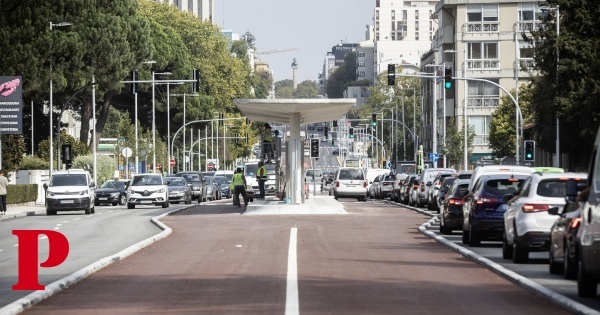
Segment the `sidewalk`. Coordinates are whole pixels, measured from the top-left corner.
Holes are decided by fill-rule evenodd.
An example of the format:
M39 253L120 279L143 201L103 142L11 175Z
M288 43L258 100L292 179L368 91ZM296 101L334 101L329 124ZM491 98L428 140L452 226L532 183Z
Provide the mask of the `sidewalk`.
M5 215L0 216L0 220L12 219L29 215L45 214L45 204L36 204L34 201L29 203L21 204L7 204L7 210Z

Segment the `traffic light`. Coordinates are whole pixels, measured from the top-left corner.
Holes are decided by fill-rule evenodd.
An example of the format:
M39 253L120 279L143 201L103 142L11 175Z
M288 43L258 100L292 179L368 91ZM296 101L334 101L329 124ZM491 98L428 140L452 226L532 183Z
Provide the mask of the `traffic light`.
M372 126L375 127L377 126L377 115L378 114L374 113L372 115Z
M337 128L338 126L338 121L337 120L333 120L332 124L333 128Z
M524 143L525 150L524 151L524 160L527 161L534 161L535 159L535 141L533 140L525 140Z
M131 80L135 82L131 83L131 90L132 94L136 94L137 92L137 83L134 81L137 81L138 75L138 71L135 71L135 70L131 72Z
M335 145L335 143L333 139L331 142L331 146L334 147Z
M148 110L150 111L147 111L147 120L150 125L152 122L153 114L152 110Z
M200 73L198 69L193 69L192 78L194 80L192 83L192 92L196 92L195 93L200 91Z
M450 67L446 67L445 70L445 78L444 76L445 83L444 85L446 89L448 89L452 88L453 84L452 79L452 70Z
M388 64L388 73L387 78L389 87L390 86L394 86L395 84L395 64Z
M328 126L325 126L324 129L324 133L325 139L328 139L328 133L329 129L328 131Z
M320 148L319 150L320 145L320 141L317 137L317 139L313 138L314 139L310 139L311 141L310 146L310 157L313 158L319 158Z
M67 145L62 145L62 158L63 162L66 166L66 169L69 169L71 167L72 161L72 156L71 145L69 144L65 144Z
M353 128L349 128L349 138L354 138L354 133Z

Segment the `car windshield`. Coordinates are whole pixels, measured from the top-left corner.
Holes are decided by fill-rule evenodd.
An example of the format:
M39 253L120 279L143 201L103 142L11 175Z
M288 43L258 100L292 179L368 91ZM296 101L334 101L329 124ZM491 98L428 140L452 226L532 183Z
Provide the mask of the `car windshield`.
M86 174L54 174L51 181L50 185L51 187L66 186L87 186L86 181Z
M169 181L168 186L187 186L187 184L185 180L181 178L168 178L167 180Z
M322 173L321 170L307 170L306 173L306 177L314 177L312 176L318 177L322 177Z
M566 189L568 181L564 180L556 179L550 179L548 180L543 180L538 184L537 191L537 195L544 197L566 197ZM586 184L585 180L577 180L576 182L578 187L578 191L582 190L580 187L584 188Z
M246 165L245 166L244 175L247 176L251 177L255 177L258 170L258 165L256 164L248 164Z
M188 182L193 181L198 182L196 181L200 181L200 176L197 174L182 174L182 177Z
M451 186L456 179L457 178L451 177L453 178L446 178L443 182L441 186L441 189Z
M385 179L384 177L383 181L394 181L395 177L394 175L385 175Z
M361 170L357 169L344 169L340 171L338 179L341 180L364 180L363 172Z
M228 184L227 178L223 176L215 176L214 178L218 184Z
M501 197L508 194L513 194L518 191L520 186L524 179L512 178L508 178L504 179L492 179L488 180L485 184L484 190L488 193L496 196Z
M106 181L99 187L102 188L110 188L121 189L125 187L125 182L117 181Z
M132 186L145 186L158 185L162 185L162 179L160 175L140 175L138 176L134 176L132 182Z

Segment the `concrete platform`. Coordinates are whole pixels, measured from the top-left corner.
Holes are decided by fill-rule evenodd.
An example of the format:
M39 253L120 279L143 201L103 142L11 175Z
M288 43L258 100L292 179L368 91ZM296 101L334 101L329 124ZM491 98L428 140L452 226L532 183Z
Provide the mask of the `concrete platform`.
M264 200L260 199L256 199L247 206L243 215L277 215L282 214L297 215L308 214L312 215L319 214L348 214L344 209L341 203L329 196L315 196L311 195L305 202L304 204L286 204L278 199L274 196L267 196Z

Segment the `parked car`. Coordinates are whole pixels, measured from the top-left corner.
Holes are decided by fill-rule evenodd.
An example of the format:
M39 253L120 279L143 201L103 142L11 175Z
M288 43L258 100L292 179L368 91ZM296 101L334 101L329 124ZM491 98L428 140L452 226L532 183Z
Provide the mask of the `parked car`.
M507 199L502 197L509 195L513 197L523 183L530 176L527 174L492 174L488 175L482 175L478 177L475 184L470 183L474 188L467 194L463 208L463 231L462 242L473 247L480 246L481 240L494 239L501 240L504 230L504 215Z
M368 169L365 174L367 182L367 189L370 190L373 182L379 175L384 174L389 174L391 170L387 169ZM373 195L372 198L375 198L375 195Z
M588 174L588 186L580 195L580 199L584 202L579 230L577 236L577 242L580 258L577 278L578 284L578 295L582 297L595 297L597 293L598 282L600 281L600 129L599 129L592 152Z
M214 178L214 176L205 176L203 179L203 184L206 188L205 202L206 201L208 201L219 200L221 195L220 190L220 186Z
M168 192L168 188L163 181L162 175L153 173L149 173L145 174L139 174L133 175L127 189L127 209L134 209L136 205L161 205L163 209L169 207Z
M46 215L56 215L58 211L69 211L84 210L86 214L90 214L95 213L95 207L94 203L95 197L95 183L91 180L91 176L89 172L85 170L68 170L64 171L56 171L52 173L49 184L44 183L43 185L46 195Z
M165 177L165 182L168 187L169 192L169 196L168 198L170 203L180 204L180 202L184 202L187 205L191 204L192 198L191 188L187 184L184 178L177 177Z
M420 177L419 184L420 184L418 197L417 203L419 207L423 207L427 206L429 209L430 197L429 189L434 188L433 183L436 176L440 173L445 173L456 174L456 171L454 169L446 168L429 168L422 171Z
M195 199L199 203L206 199L206 188L203 184L203 174L197 171L186 171L184 172L179 172L174 175L185 179L192 192L192 199Z
M441 209L442 204L447 197L449 191L453 183L457 180L457 176L448 176L450 177L445 177L440 186L439 192L438 193L435 199L434 199L437 204L438 213Z
M378 187L381 183L381 174L379 174L370 182L370 186L368 183L368 194L369 198L374 199L376 198L377 194L377 189Z
M523 184L518 194L508 202L504 217L503 250L503 258L512 259L514 263L524 263L528 261L529 252L548 251L550 246L550 230L557 218L547 212L549 208L556 207L563 207L565 203L566 186L569 180L575 180L584 185L587 175L582 173L543 173L535 172Z
M222 171L217 171L215 172L215 176L225 176L230 184L231 182L233 177L234 171L228 170L220 170Z
M472 175L473 175L473 171L468 171L462 170L457 172L456 177L459 179L471 179Z
M220 194L221 198L229 198L232 196L232 192L230 191L229 184L227 177L219 175L215 175L214 178L217 183L220 187Z
M429 192L428 203L428 210L435 210L439 212L437 196L440 190L443 180L448 177L455 176L456 172L453 170L452 172L448 171L442 171L437 174L434 179L432 184L429 189L428 194Z
M383 199L390 196L393 188L394 178L395 180L395 175L391 174L382 174L380 177L380 184L376 187L377 192L377 196L375 196L379 199Z
M114 206L121 205L125 205L127 201L126 185L130 180L106 180L100 187L96 188L95 193L95 200L94 202L95 206L99 206L102 204L110 204Z
M392 190L390 195L390 199L396 202L401 202L401 195L402 185L407 178L409 178L407 174L402 173L400 174L395 174L394 177L394 181L392 186Z
M414 185L417 185L416 181L418 180L418 175L416 174L412 174L407 177L402 184L402 185L400 193L401 203L404 204L408 205L410 200L410 194L411 190Z
M529 175L535 172L535 169L527 166L503 165L485 165L477 167L472 173L471 176L471 182L469 186L469 193L473 192L473 187L476 183L479 177L485 174L522 174Z
M211 177L215 175L216 171L204 171L206 172L202 172L203 177Z
M419 178L417 178L413 183L409 190L409 200L408 204L411 206L418 207L419 205L419 192L421 187L421 183Z
M360 201L367 201L367 181L362 168L348 167L342 167L336 172L334 188L333 191L334 199L338 200L338 198L356 198Z
M447 196L443 200L440 207L440 233L448 235L452 233L453 230L462 230L463 224L463 212L464 198L468 192L468 186L471 179L464 179L462 180L458 179L452 181L452 185L448 189Z
M562 274L565 279L576 279L579 260L579 255L577 249L577 233L581 224L581 208L583 204L579 202L575 202L573 197L562 207L553 207L548 209L548 213L558 217L550 229L550 257L549 261L550 273L557 274Z

